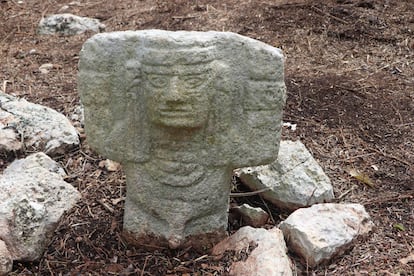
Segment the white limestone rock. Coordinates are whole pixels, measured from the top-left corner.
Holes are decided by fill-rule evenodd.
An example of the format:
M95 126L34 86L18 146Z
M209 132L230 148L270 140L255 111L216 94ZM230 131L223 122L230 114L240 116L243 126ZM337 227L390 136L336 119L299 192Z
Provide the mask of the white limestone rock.
M248 225L255 227L259 227L264 225L267 221L269 217L268 213L266 212L262 209L258 207L256 208L251 206L247 204L242 204L244 205L233 207L231 210L235 212L241 216L244 222Z
M238 175L243 183L253 190L257 190L267 188L271 190L261 193L262 196L280 208L285 209L294 210L301 207L306 207L317 203L330 202L334 197L333 188L329 179L315 160L303 144L299 141L281 141L277 160L270 164L261 166L243 168L234 171Z
M221 242L214 247L211 255L220 256L226 251L232 250L236 252L240 252L247 249L251 245L256 246L245 261L236 262L232 264L229 275L242 276L249 276L253 275L258 276L277 276L282 275L286 276L293 275L292 270L292 264L287 254L287 249L284 241L283 234L279 229L275 228L268 230L261 228L253 228L249 226L241 228L234 234Z
M303 258L304 263L312 267L341 254L353 245L353 241L358 237L368 233L373 229L373 224L368 213L362 205L358 204L341 204L327 203L325 204L317 204L308 208L303 208L295 211L284 221L278 226L283 232L289 248Z
M4 241L0 240L0 275L8 275L9 272L11 272L13 264L13 261L10 253L7 248L6 243L5 245Z
M16 150L22 147L21 142L23 142L25 147L31 149L38 151L43 151L50 155L61 154L80 143L78 133L65 116L50 108L29 102L23 99L19 99L10 95L0 92L0 138L0 150Z
M16 125L18 121L12 114L2 109L0 104L0 152L4 151L8 152L21 150L23 148L23 144L16 130L10 126ZM2 93L0 90L0 95ZM1 97L0 102L1 104Z
M43 35L58 34L67 35L69 36L83 33L87 31L100 32L105 30L105 25L101 23L98 19L94 19L86 17L82 17L78 16L68 13L62 14L55 14L41 19L38 28L38 33Z
M14 260L25 261L32 261L38 259L41 255L49 241L57 224L64 212L73 207L76 202L80 197L80 193L71 185L62 180L65 173L63 169L54 161L49 157L43 153L37 153L31 155L24 159L14 161L4 172L0 179L0 239L5 242Z
M23 146L23 142L20 142L18 133L17 133L12 129L11 129L4 128L0 129L0 152L4 151L8 152L21 150Z

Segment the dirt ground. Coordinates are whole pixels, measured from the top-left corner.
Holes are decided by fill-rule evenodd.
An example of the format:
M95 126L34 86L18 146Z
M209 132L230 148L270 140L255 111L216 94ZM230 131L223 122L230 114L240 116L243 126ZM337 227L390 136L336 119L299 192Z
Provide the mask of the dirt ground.
M79 102L76 85L78 55L83 43L92 33L68 37L36 35L36 28L42 16L61 12L63 6L68 5L66 12L100 19L107 26L106 31L151 29L217 31L231 31L260 40L282 49L286 56L286 82L289 92L283 121L297 124L297 130L284 129L283 138L303 141L331 179L339 202L363 203L377 227L368 237L358 240L349 252L311 270L293 254L289 253L297 266L296 275L414 275L414 262L404 263L404 258L414 254L414 2L410 0L393 1L373 0L282 1L274 0L170 0L116 0L108 1L0 0L0 89L7 93L23 97L30 101L52 107L70 117ZM232 254L218 261L207 255L200 255L191 248L173 251L163 248L151 252L127 245L121 237L123 200L125 193L125 178L121 170L110 172L99 166L103 158L92 152L82 134L82 145L77 149L56 158L68 172L67 180L82 193L82 200L61 221L47 250L39 263L15 263L13 275L225 275L230 263L239 257ZM0 165L2 170L15 158L30 154L29 150L11 156L1 156ZM271 207L273 221L269 221L269 227L289 215ZM40 73L39 68L44 63L53 63L53 69L47 74ZM258 197L241 199L259 207L264 202ZM236 230L240 223L234 220L229 224L231 232Z

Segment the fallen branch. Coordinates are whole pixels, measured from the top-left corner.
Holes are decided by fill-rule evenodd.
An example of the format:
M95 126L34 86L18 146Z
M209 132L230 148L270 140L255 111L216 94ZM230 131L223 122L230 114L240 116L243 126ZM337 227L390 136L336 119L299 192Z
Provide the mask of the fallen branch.
M318 8L314 6L313 6L310 8L317 12L321 14L322 15L329 17L335 20L344 24L349 24L348 22L342 19L325 12Z
M114 212L115 212L113 208L108 205L103 199L100 199L96 201L104 207L104 209L105 209L112 214L114 214Z
M414 191L410 192L408 193L410 194L391 196L392 197L377 198L363 203L363 205L371 205L382 204L390 202L398 202L399 200L406 199L414 199Z
M408 162L400 158L393 155L388 154L380 150L375 148L370 148L374 151L382 155L387 158L392 159L393 159L402 163L406 165L411 168L411 166L413 165Z
M266 191L270 190L270 188L265 188L255 191L250 192L234 193L230 193L230 197L244 197L257 195Z

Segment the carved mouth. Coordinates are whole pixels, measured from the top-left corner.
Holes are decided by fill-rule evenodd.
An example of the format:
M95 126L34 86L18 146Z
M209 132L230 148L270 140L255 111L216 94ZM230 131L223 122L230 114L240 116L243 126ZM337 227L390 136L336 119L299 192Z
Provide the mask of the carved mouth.
M191 116L193 111L187 108L177 108L175 109L162 109L159 111L161 116L170 117L184 117Z

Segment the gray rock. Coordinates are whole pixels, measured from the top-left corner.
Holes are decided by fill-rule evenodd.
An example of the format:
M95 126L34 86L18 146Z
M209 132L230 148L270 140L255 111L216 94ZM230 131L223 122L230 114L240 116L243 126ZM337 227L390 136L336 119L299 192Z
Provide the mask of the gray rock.
M368 214L363 206L359 204L339 204L328 203L324 204L317 204L311 207L299 209L294 212L284 221L278 226L283 232L289 248L303 258L303 262L312 267L341 254L348 249L359 236L367 234L372 230L373 224Z
M294 210L301 207L306 207L317 203L330 202L334 197L333 188L329 179L315 160L303 144L299 141L281 141L278 159L271 164L262 166L243 168L234 171L240 177L241 181L251 189L258 190L266 188L270 188L270 190L262 193L262 196L280 208L285 209Z
M85 43L80 55L78 90L85 109L85 127L87 139L92 147L107 158L123 163L127 179L127 194L123 229L132 237L153 236L164 238L172 248L182 245L186 238L207 234L211 237L218 237L225 232L227 225L228 200L232 170L241 166L266 164L276 159L280 139L282 110L285 100L283 56L280 50L255 40L232 33L210 32L172 32L156 30L97 34Z
M75 123L73 124L79 127L83 127L84 125L84 109L82 105L79 105L75 107L71 114L70 119Z
M1 240L0 241L0 275L8 275L8 273L12 271L13 261L13 260L10 253L7 248L6 244Z
M50 155L62 154L67 150L76 146L80 143L77 131L65 116L50 108L29 102L23 99L19 99L10 95L4 93L0 93L0 148L7 151L20 149L22 146L21 142L23 142L25 147L32 150L43 151Z
M233 207L231 210L239 214L242 218L244 222L248 225L255 227L259 227L264 225L267 221L269 217L268 213L266 213L263 209L259 208L260 207L255 208L247 204L242 204L244 205Z
M18 125L18 119L10 113L5 111L1 107L1 96L2 92L0 90L0 152L4 152L17 151L23 149L23 143L22 143L18 133L13 129L8 126Z
M43 153L37 153L31 155L24 159L14 161L4 172L0 179L0 229L0 239L5 242L14 260L25 261L32 261L38 259L41 255L49 241L57 224L63 213L73 207L73 206L80 197L80 193L72 186L63 180L65 173L63 169L49 157Z
M2 151L8 152L21 150L23 148L23 144L24 143L20 142L19 135L12 129L3 128L1 129L0 130L0 152L4 152Z
M250 246L256 247L249 253L247 260L233 263L230 269L229 275L242 276L249 276L253 275L258 276L286 276L293 275L292 270L292 264L287 254L287 250L283 235L283 234L279 229L275 228L268 230L260 228L253 228L249 226L241 228L235 233L215 246L212 251L212 255L218 256L220 257L225 251L246 252Z
M105 30L105 25L101 23L98 19L94 19L86 17L82 17L67 13L62 14L55 14L41 19L38 28L38 33L44 35L57 34L68 35L74 35L83 33L87 31L100 32Z

